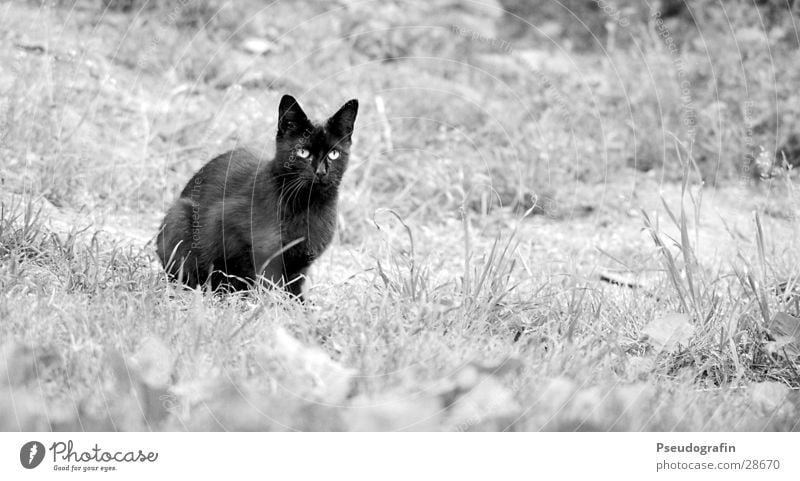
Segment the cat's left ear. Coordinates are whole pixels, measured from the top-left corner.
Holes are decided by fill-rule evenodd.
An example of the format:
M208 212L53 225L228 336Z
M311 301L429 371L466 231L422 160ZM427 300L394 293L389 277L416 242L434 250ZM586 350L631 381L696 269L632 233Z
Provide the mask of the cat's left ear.
M327 122L329 128L334 132L343 138L349 138L352 134L358 110L358 99L351 99L344 104Z
M299 133L302 129L306 128L309 122L306 115L295 98L290 95L284 95L281 99L279 106L278 133L279 136L291 133Z

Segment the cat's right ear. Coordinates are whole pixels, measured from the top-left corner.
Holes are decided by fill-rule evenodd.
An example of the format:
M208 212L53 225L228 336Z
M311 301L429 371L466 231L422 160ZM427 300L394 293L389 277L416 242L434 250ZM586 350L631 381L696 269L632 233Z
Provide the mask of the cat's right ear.
M281 99L279 106L278 133L279 136L291 133L296 133L305 128L309 121L306 115L295 98L290 95L284 95Z
M341 137L349 139L353 131L354 125L358 110L359 104L357 99L352 99L347 102L326 122L333 132Z

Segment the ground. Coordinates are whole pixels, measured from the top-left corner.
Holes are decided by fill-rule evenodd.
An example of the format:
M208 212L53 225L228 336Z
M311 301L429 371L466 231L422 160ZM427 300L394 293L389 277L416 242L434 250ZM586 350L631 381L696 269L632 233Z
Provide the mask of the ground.
M597 37L576 36L573 25L524 17L507 3L385 2L339 2L132 2L132 11L107 2L6 2L0 6L0 319L0 429L9 430L360 430L800 430L800 323L796 297L798 228L792 152L781 147L797 133L797 50L791 15L775 19L753 7L731 6L695 10L692 23L621 8L587 25ZM269 289L230 297L167 283L151 244L165 211L194 171L214 155L243 144L268 157L273 146L278 100L284 92L297 95L306 110L321 118L352 97L360 100L352 157L341 192L337 238L311 271L308 306Z

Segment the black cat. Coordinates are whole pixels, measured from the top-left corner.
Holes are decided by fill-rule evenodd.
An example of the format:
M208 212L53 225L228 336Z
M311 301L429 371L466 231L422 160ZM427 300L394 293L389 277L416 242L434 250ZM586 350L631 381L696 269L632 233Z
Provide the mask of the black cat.
M354 99L347 102L323 124L312 123L292 96L284 95L280 102L275 158L269 162L241 149L222 154L210 161L193 176L166 215L157 239L158 254L169 276L190 286L197 286L209 282L212 289L242 290L251 287L260 274L302 299L302 286L307 268L326 249L334 235L338 189L348 161L351 138L359 102Z

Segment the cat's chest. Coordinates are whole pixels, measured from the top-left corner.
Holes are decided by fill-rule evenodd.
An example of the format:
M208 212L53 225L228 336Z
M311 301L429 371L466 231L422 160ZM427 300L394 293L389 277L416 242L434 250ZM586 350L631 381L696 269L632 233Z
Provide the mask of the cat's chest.
M319 212L309 212L286 219L281 219L280 228L283 246L294 244L290 249L298 255L302 255L313 259L323 252L333 238L336 225L335 211L326 211Z

